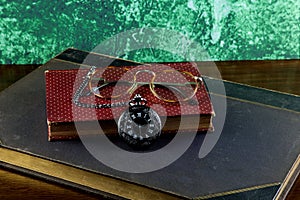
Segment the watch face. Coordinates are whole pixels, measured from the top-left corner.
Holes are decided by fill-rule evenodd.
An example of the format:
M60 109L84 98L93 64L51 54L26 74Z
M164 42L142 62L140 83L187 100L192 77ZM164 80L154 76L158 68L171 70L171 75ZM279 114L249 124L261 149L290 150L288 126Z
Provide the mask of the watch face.
M156 112L149 107L146 111L142 109L135 110L133 111L128 109L123 112L119 119L118 124L118 130L119 134L128 144L132 146L139 147L148 146L154 142L156 138L160 135L161 129L161 122L160 118Z

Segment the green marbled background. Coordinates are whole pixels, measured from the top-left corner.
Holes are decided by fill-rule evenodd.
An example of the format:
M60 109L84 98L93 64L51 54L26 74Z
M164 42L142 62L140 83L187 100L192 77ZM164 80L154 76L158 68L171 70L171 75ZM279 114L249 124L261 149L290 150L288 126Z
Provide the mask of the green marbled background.
M184 0L165 0L161 1L133 0L129 1L113 0L70 0L60 1L56 0L48 1L37 0L33 1L23 0L0 0L0 63L5 64L15 63L19 64L36 63L43 63L66 48L71 47L89 51L103 41L121 32L135 28L150 27L158 27L176 31L197 42L209 53L211 60L250 60L273 59L295 59L300 57L300 29L299 25L300 19L300 0ZM168 52L155 49L143 49L124 55L124 58L147 62L166 61L180 61L185 59Z

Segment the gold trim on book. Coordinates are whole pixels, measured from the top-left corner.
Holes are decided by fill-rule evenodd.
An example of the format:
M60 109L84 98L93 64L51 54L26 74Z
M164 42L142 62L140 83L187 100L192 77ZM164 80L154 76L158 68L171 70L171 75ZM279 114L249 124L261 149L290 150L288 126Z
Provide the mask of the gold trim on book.
M288 174L284 180L281 186L277 192L274 198L274 200L284 200L286 197L289 191L293 185L300 173L300 153L297 158L292 167L288 173Z
M247 84L243 83L236 82L227 80L223 80L223 81L227 81L226 82L235 84L245 86L254 88L259 89L260 89L273 92L275 93L279 93L282 94L296 97L300 97L300 95L295 94L281 91L267 88L260 87Z
M279 107L270 105L269 104L265 104L253 101L251 101L243 99L238 98L225 95L213 93L211 92L210 94L221 97L230 99L243 102L246 103L248 103L264 107L273 108L271 109L281 110L294 113L296 114L300 114L300 112L298 111L293 110Z
M129 199L133 199L146 200L150 199L165 200L172 200L187 199L187 197L180 197L168 192L166 193L162 191L157 190L139 185L115 178L107 176L70 166L45 159L36 156L2 147L0 147L0 161L5 163L38 173L53 177L62 180L80 185L103 192ZM261 185L245 188L224 192L206 195L195 198L195 199L200 200L223 196L227 195L240 193L280 185L280 182L273 183Z
M97 190L118 196L130 199L149 200L147 199L168 200L182 199L170 193L166 193L161 191L146 187L132 183L96 173L91 172L81 169L45 159L25 153L20 152L6 148L2 147L0 149L0 161L8 164L29 170L42 174L66 181L77 184Z
M254 190L261 189L269 187L281 185L280 184L279 182L275 182L277 183L273 183L261 185L245 188L234 190L226 192L224 192L213 194L203 196L195 198L197 200L201 200L208 199L210 198L223 196L228 195L240 193Z
M282 94L296 97L300 97L300 95L295 94L291 93L284 92L280 91L267 88L260 87L251 85L244 83L236 82L228 80L221 79L213 77L208 77L210 76L201 75L204 77L210 79L218 80L221 81L231 83L238 85L249 87L253 88L258 89L269 91L276 93L278 93Z

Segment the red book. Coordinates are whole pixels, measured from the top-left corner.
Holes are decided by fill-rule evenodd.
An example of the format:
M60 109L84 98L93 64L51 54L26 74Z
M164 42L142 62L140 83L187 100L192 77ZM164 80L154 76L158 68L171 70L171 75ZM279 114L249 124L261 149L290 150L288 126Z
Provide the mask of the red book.
M89 123L97 120L106 134L117 134L117 126L115 121L128 106L112 108L103 108L99 109L79 107L73 104L72 99L75 92L83 81L90 68L85 69L57 70L49 70L45 72L46 88L46 97L48 132L48 141L68 139L73 139L78 137L74 122L83 123ZM118 75L118 70L125 69L130 72L132 77L133 72L142 71L138 76L136 81L145 83L145 85L138 87L131 96L138 93L148 100L148 105L158 113L162 118L166 119L161 134L177 132L179 123L182 118L189 120L193 122L195 118L199 117L199 122L196 127L190 125L193 123L187 123L181 124L180 129L186 131L213 131L212 120L214 113L213 108L207 91L205 85L201 84L197 89L195 94L190 100L182 102L167 102L156 97L150 89L149 84L154 76L156 76L154 82L160 78L168 78L161 71L161 65L155 64L138 66L115 67L110 69L110 73L112 74L112 79L120 77L113 77ZM92 104L109 104L115 102L127 102L130 95L125 95L115 99L99 98L93 94L84 96L80 99L83 103ZM190 63L169 63L164 65L163 69L172 69L200 77L197 68ZM85 93L90 91L87 86ZM149 69L155 73L148 73ZM115 70L115 73L111 73L111 70Z

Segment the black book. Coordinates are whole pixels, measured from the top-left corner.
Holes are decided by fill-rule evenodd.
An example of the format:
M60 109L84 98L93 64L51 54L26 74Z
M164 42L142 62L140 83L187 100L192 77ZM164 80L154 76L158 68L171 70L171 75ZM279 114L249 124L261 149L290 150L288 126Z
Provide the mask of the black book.
M34 71L0 93L0 135L1 145L0 152L1 166L24 172L44 179L94 193L104 197L116 199L124 198L131 199L271 199L284 197L299 170L300 134L300 113L299 96L291 95L224 81L226 96L215 91L209 90L213 102L216 115L214 119L215 132L207 134L196 134L187 149L179 158L162 168L144 173L131 173L114 169L104 164L94 157L81 140L68 141L48 142L47 133L45 88L44 71L54 69L60 69L58 63L65 62L72 68L78 68L85 58L92 55L87 52L74 49L67 49L52 60ZM119 62L123 65L132 65L132 62L109 57L102 55L103 62ZM220 80L205 77L208 88L213 88L220 84ZM226 102L226 110L221 108L218 102ZM218 116L225 116L224 124L219 122ZM214 143L208 144L207 140ZM209 140L214 136L215 140ZM183 142L187 138L181 138Z

